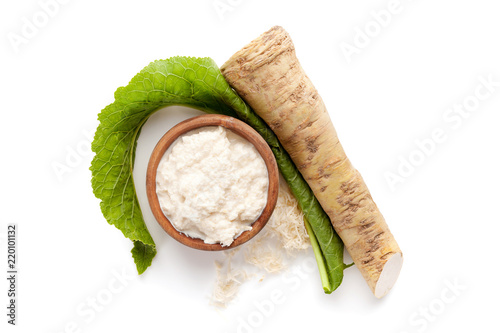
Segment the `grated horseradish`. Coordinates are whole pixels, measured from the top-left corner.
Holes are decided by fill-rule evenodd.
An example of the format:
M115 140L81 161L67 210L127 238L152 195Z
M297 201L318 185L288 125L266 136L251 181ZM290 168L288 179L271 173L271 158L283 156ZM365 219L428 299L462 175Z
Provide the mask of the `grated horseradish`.
M245 139L221 126L209 126L187 132L176 140L162 157L157 170L156 191L162 211L177 230L191 237L203 239L205 243L211 244L220 243L224 246L229 246L238 235L247 230L251 230L251 226L260 215L267 202L268 180L267 168L263 159L253 145Z

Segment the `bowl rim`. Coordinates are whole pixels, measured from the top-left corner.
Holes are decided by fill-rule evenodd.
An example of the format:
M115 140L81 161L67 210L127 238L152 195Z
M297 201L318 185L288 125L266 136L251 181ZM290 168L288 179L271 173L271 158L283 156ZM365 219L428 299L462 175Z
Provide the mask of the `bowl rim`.
M160 225L172 238L185 245L195 249L210 251L220 251L234 248L248 241L258 234L267 223L273 212L277 202L279 187L279 174L277 164L274 155L265 140L252 127L240 120L229 116L216 114L209 114L193 117L179 123L166 132L158 142L152 152L148 164L146 178L146 190L150 208L155 218ZM157 169L161 159L173 142L180 136L192 130L198 129L207 126L221 126L239 135L254 145L264 161L268 172L268 195L266 205L261 214L253 224L251 230L245 231L235 238L229 246L223 246L219 243L213 244L206 244L201 238L193 238L177 230L163 213L161 209L156 191L156 181Z

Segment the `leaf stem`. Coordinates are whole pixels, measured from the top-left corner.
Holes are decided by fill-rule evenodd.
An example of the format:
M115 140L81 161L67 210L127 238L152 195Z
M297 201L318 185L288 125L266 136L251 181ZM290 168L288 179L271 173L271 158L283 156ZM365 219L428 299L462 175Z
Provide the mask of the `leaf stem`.
M330 280L326 270L325 259L322 252L315 235L310 224L304 215L304 224L309 235L310 240L315 256L318 267L323 288L326 293L331 293L332 291Z

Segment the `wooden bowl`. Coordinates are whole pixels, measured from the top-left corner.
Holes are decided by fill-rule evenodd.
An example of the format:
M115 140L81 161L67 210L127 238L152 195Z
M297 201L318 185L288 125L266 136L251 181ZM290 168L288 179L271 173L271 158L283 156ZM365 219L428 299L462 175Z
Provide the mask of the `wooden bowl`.
M265 225L269 219L275 207L277 200L279 188L279 177L278 170L275 158L267 143L255 130L245 123L239 120L229 116L209 114L191 118L180 123L169 130L158 142L151 155L147 169L146 184L147 195L151 209L157 221L168 234L179 242L192 248L209 251L216 251L230 249L240 245L246 242L255 236ZM221 126L234 132L253 144L262 157L267 168L269 180L267 203L261 214L258 218L252 225L252 229L242 233L232 242L230 246L223 246L219 243L215 244L206 244L202 239L189 237L175 229L161 209L156 190L156 179L157 169L161 159L171 144L181 135L189 131L206 126Z

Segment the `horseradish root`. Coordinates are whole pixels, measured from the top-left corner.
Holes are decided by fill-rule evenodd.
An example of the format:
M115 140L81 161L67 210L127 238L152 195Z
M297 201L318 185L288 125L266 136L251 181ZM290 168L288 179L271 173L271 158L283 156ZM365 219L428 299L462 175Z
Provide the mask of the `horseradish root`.
M222 66L221 71L228 82L237 92L273 130L307 182L330 219L334 228L343 241L347 249L375 296L379 298L387 294L397 280L403 261L402 253L379 210L373 200L359 172L352 166L341 145L322 99L297 60L294 47L290 37L282 27L273 27L234 55Z

